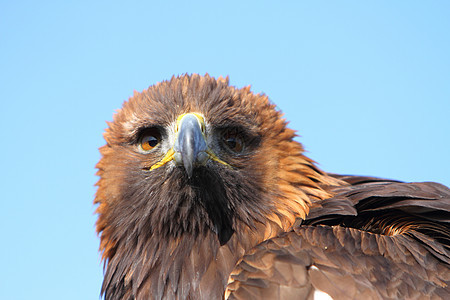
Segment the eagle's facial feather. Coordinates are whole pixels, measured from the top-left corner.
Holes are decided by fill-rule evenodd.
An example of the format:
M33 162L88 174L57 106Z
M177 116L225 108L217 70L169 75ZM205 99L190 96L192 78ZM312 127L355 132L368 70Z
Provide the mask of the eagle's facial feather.
M207 228L220 233L217 224L204 227L206 223L216 222L217 218L210 215L212 206L219 216L219 223L232 227L225 231L231 232L239 221L253 228L255 222L267 223L267 219L285 229L293 224L296 218L307 215L310 195L319 198L329 196L318 184L329 179L316 168L311 160L302 155L303 147L293 140L295 131L287 128L281 114L265 95L251 93L249 87L238 90L228 85L228 81L195 75L176 78L156 85L141 93L136 93L114 117L104 135L108 144L100 149L103 157L98 165L100 178L96 201L99 205L98 231L113 230L113 223L129 220L130 231L135 227L146 227L151 232L155 231L175 236L182 235L184 231L200 233ZM181 118L193 112L199 117L208 148L209 161L204 165L194 170L192 179L174 163L173 158L177 156L173 148ZM150 128L157 128L161 136L160 144L149 151L137 151L140 135ZM233 151L224 138L231 136L241 144L239 151ZM210 190L209 186L214 186L216 190ZM237 142L230 139L228 143ZM274 203L273 199L281 200Z

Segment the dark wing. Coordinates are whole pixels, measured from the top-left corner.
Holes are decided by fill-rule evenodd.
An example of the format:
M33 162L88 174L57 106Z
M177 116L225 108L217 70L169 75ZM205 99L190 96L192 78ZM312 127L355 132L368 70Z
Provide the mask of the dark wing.
M435 183L406 183L369 177L344 176L332 175L352 185L335 188L335 197L314 204L307 219L293 230L259 245L246 255L231 275L228 290L231 299L265 298L270 299L311 299L314 289L322 290L335 299L437 298L450 300L450 190L445 186Z

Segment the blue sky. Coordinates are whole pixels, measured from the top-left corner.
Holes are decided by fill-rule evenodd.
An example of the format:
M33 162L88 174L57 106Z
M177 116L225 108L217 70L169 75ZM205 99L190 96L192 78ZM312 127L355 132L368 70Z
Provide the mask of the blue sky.
M251 85L254 92L264 92L282 110L312 158L326 171L350 174L366 174L408 181L437 181L450 186L450 22L448 1L283 1L282 5L271 1L246 2L242 1L201 2L175 1L165 4L142 1L115 2L107 1L0 1L0 21L1 185L0 208L1 248L0 299L98 299L102 276L102 267L97 249L99 242L94 229L95 164L99 159L98 147L104 144L102 133L115 110L132 94L175 74L194 73L230 76L231 84L240 87Z

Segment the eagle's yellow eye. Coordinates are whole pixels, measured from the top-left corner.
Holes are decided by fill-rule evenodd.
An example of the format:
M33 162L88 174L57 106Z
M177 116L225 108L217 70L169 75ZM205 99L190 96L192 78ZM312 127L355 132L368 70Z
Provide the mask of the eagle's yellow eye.
M140 147L145 151L149 151L156 147L160 142L161 140L161 136L157 128L152 128L147 130L143 133L143 134L140 140Z
M223 141L228 148L232 151L236 153L241 153L244 147L244 143L243 140L242 135L239 134L237 130L233 129L225 131L225 132L223 136Z

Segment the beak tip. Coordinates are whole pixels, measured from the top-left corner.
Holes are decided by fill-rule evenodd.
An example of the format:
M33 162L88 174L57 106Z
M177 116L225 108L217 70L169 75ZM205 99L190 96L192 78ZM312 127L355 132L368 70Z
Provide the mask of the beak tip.
M189 179L191 178L193 173L193 169L192 165L185 165L187 164L184 165L186 173Z
M192 177L192 173L194 172L194 163L189 159L184 159L183 162L184 170L185 170L187 175L189 179Z

